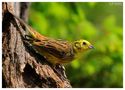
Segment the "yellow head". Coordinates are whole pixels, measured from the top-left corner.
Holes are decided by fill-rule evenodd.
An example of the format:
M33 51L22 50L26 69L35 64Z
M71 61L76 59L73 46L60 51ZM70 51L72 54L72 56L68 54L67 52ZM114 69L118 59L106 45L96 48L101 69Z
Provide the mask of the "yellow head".
M92 44L86 40L80 40L73 42L73 48L76 53L81 52L83 52L90 49L94 48Z

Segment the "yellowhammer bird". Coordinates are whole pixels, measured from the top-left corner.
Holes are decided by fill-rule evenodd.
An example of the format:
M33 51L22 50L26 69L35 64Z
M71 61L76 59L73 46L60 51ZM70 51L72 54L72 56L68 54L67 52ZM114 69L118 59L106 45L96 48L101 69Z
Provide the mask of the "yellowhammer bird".
M26 31L28 31L29 34L27 36L29 37L29 41L32 46L36 51L47 59L50 63L55 64L62 64L71 62L76 56L77 54L93 48L92 44L90 43L86 40L82 40L82 39L77 41L71 42L63 41L59 40L55 40L44 36L40 34L33 29L22 20L17 17L14 15L10 13L10 15L11 15L17 19L20 23L22 27L25 27Z

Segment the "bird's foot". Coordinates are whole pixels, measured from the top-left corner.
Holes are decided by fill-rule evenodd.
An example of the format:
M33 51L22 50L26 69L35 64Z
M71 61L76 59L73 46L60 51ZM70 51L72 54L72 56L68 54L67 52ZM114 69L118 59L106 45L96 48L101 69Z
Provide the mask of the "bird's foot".
M66 78L65 69L65 67L63 65L59 64L58 64L54 66L54 70L59 76L62 80L66 80L67 76Z

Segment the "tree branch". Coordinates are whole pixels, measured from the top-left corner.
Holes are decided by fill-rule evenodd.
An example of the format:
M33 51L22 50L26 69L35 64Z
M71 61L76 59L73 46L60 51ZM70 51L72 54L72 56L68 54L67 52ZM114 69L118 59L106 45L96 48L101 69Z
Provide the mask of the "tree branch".
M64 74L65 71L62 68L56 67L55 71L43 56L40 55L33 50L32 47L23 42L23 40L21 37L21 33L19 32L25 32L20 26L18 22L18 20L15 20L8 15L7 16L6 10L7 10L6 6L10 12L14 12L15 8L16 8L20 5L13 5L16 3L7 3L7 4L3 2L2 5L2 13L3 17L2 26L2 53L3 51L2 58L2 87L10 87L17 88L21 87L22 88L27 87L31 87L52 88L50 87L58 88L62 88L71 87L71 86L68 80ZM56 71L57 69L59 72ZM15 14L18 15L20 14Z

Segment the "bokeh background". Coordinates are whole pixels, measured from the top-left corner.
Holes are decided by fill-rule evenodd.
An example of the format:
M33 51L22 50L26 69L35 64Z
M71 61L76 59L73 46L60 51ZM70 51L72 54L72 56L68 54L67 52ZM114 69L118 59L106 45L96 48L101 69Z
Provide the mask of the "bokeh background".
M69 64L66 65L66 73L70 81L72 86L78 88L85 87L89 88L93 87L123 87L123 3L117 2L85 2L43 2L41 3L39 2L35 3L36 2L32 3L29 12L29 24L39 32L44 35L55 39L60 39L64 40L73 41L79 39L86 39L92 43L94 46L96 48L85 53L81 54L81 56Z

